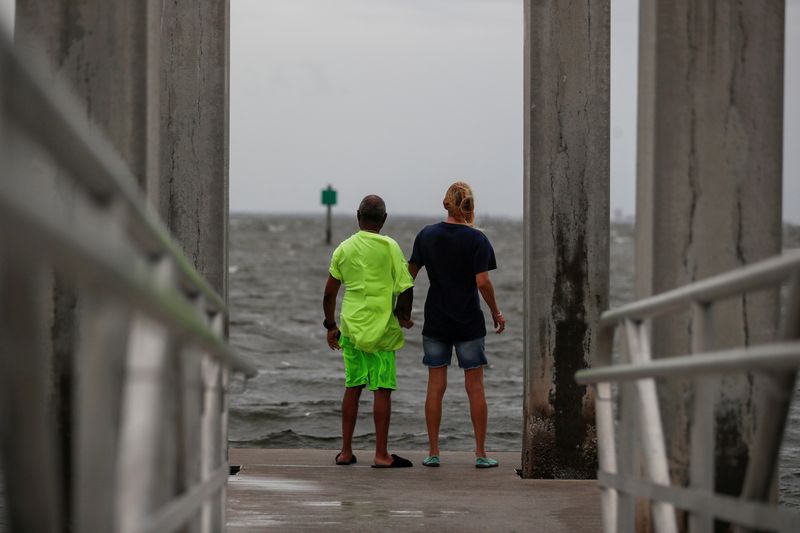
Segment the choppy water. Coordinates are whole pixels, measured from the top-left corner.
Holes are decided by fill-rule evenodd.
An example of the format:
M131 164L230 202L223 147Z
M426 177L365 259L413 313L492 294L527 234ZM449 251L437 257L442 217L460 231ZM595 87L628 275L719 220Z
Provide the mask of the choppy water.
M231 397L230 436L233 446L337 448L340 442L340 404L343 385L343 365L340 354L327 349L322 321L321 300L332 246L323 244L323 217L233 215L230 224L230 274L231 340L235 348L255 362L259 369L258 377L250 381L244 393ZM520 450L522 409L522 226L520 221L488 219L478 221L495 247L499 269L491 273L499 304L509 323L505 334L487 336L487 352L490 364L485 373L489 417L488 450L511 451ZM416 285L413 318L418 325L407 334L407 344L398 354L398 390L394 393L390 441L392 448L427 448L423 409L427 373L421 362L421 329L424 298L427 291L427 275L421 274ZM446 450L471 450L474 446L462 373L454 364L450 371L441 429L441 447ZM633 264L632 226L614 225L611 237L611 306L617 306L632 300ZM783 451L781 477L782 497L790 504L800 507L800 407L794 406ZM435 218L390 218L383 232L395 238L409 257L414 236L423 225L439 220ZM364 393L354 442L357 447L370 448L374 443L370 393ZM335 218L334 240L336 244L358 229L353 218ZM789 231L785 238L788 247L800 247L800 231Z
M343 366L340 354L327 348L322 322L321 299L332 247L322 244L323 228L316 218L233 216L230 231L230 298L232 313L231 338L235 348L254 359L261 370L243 395L231 399L231 438L236 445L273 447L338 447L340 438L340 405L343 383ZM487 348L491 364L486 374L491 430L487 443L493 450L511 450L519 448L520 435L522 376L521 348L522 344L521 256L518 223L491 221L485 227L495 245L502 270L493 276L499 302L511 325L507 333L489 338ZM422 406L424 402L427 371L421 364L421 341L422 307L428 279L422 274L417 285L413 317L418 326L408 334L406 346L398 354L398 389L393 395L391 440L393 447L422 448L427 443ZM462 373L453 369L445 402L441 436L444 449L467 450L473 448ZM395 238L409 256L415 234L423 225L436 220L390 218L384 231ZM369 392L364 393L354 445L370 448L374 438ZM353 220L335 219L334 241L338 243L357 229Z

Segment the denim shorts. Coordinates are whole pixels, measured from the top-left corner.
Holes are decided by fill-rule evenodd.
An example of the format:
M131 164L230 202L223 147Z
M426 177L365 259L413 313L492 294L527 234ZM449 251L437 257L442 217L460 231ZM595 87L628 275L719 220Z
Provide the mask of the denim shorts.
M459 367L465 370L473 369L488 364L485 353L485 337L481 337L467 341L452 342L435 339L423 336L423 349L424 353L423 364L431 368L450 366L454 346Z

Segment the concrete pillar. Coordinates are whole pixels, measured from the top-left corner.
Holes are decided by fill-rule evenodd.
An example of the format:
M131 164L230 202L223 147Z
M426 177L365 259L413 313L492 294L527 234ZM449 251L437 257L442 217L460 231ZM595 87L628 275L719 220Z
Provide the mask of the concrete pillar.
M228 248L229 132L230 0L165 0L161 31L161 142L160 163L163 179L159 199L159 213L188 258L214 289L227 301ZM201 455L197 448L200 442L199 428L189 423L180 439L186 454L179 456L184 474L180 482L184 487L199 480L201 473ZM203 377L196 353L182 359L176 373L190 382L201 382ZM205 508L203 517L213 518L213 523L224 523L224 506L214 505ZM201 523L196 516L188 529L193 531L200 530ZM183 409L198 408L191 394ZM226 321L219 326L227 333L228 325Z
M162 0L141 0L134 2L118 0L17 0L15 38L18 47L22 52L39 49L52 64L53 73L71 82L76 94L86 104L87 120L99 126L128 163L134 175L153 200L158 189L159 140L158 73L160 8Z
M567 6L561 1L525 1L525 136L524 215L525 369L522 468L524 477L553 478L594 478L597 466L594 433L594 408L590 390L573 382L574 372L590 365L596 341L595 328L599 315L608 305L609 266L609 0L592 0Z
M158 30L161 0L139 0L132 2L117 0L17 0L15 19L15 41L20 53L35 54L50 64L52 75L70 82L76 95L85 105L87 122L97 125L121 154L144 190L155 200L158 187L158 118ZM72 483L72 402L74 395L72 370L77 338L79 298L70 281L56 276L52 284L52 313L49 319L53 350L48 362L51 368L52 408L56 415L60 442L61 462L64 467L62 494L65 498L70 494ZM49 166L48 161L31 161L29 171L40 177L44 174L54 175L59 171ZM67 203L72 195L71 187L59 187L56 193Z
M659 293L781 252L781 198L784 0L696 2L689 0L644 0L640 5L639 113L636 242L636 297ZM738 495L758 413L752 401L757 382L750 376L725 376L717 404L717 489ZM746 345L771 338L775 331L777 307L776 293L747 295L714 308L717 348ZM690 453L688 440L692 423L688 400L691 390L688 382L673 382L660 390L673 483L687 481ZM690 353L693 324L688 313L657 321L653 326L654 356Z
M229 131L229 0L175 0L165 2L162 22L161 59L161 168L164 176L159 203L159 210L162 217L196 268L225 299L227 292L227 262Z

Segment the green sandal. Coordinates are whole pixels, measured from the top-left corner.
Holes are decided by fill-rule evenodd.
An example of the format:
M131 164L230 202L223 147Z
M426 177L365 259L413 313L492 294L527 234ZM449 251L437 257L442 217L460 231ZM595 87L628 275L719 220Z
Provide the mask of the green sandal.
M434 455L435 456L427 456L422 462L423 466L434 467L439 467L440 465L440 460L438 456Z
M486 457L477 457L475 463L475 468L488 468L497 467L499 463L494 459Z

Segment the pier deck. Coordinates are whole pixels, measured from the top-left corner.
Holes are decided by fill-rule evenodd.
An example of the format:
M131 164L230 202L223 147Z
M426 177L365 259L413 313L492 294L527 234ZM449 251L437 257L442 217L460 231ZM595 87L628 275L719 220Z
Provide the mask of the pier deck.
M594 481L522 480L514 473L520 459L518 452L492 454L501 462L498 468L479 470L473 467L473 453L450 452L442 456L441 468L422 467L425 452L404 451L396 452L414 461L414 468L394 470L378 470L369 468L373 454L367 451L355 451L359 463L349 466L334 466L333 461L336 451L317 450L230 449L230 463L242 465L241 473L228 479L227 530L237 533L266 530L369 531L400 531L585 532L601 531L599 488Z

